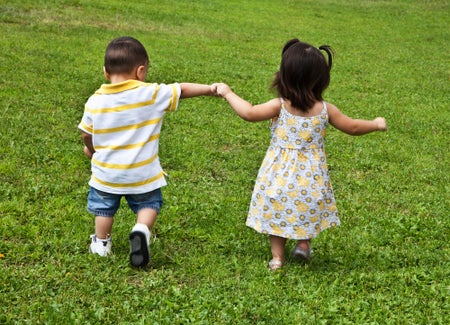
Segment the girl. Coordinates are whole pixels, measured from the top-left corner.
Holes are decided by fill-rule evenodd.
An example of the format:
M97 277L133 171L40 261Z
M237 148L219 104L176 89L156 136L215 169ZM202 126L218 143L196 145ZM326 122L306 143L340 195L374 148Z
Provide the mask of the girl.
M287 239L297 239L297 243L292 256L299 261L309 261L311 257L310 240L327 228L339 225L336 204L328 172L324 147L324 140L328 123L341 131L351 135L361 135L376 131L386 131L386 120L380 116L372 121L353 119L341 113L337 107L323 100L323 93L329 85L333 54L332 49L328 46L314 47L297 39L292 39L286 43L282 51L282 58L280 68L276 74L272 86L278 92L278 97L265 103L254 106L237 95L225 84L217 84L217 93L226 100L242 119L253 122L272 119L271 131L272 135L271 142L258 174L252 197L246 225L261 233L269 235L272 255L268 268L275 270L281 268L285 261L284 251ZM327 55L327 61L321 50Z

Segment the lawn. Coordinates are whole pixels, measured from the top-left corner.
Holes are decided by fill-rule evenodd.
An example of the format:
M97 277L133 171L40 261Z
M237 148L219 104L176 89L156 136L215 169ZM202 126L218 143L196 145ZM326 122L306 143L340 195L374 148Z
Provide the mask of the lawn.
M224 0L174 1L0 0L1 53L0 58L0 251L0 324L446 324L450 323L450 225L449 210L450 88L449 1L362 1L350 0L284 1L272 0L250 1ZM135 220L125 204L118 212L113 231L113 255L106 259L87 253L94 220L85 210L91 164L82 154L83 147L78 126L87 98L105 81L102 72L104 49L110 40L121 35L135 36L146 46L151 59L148 82L224 82L254 104L274 97L268 86L278 68L282 45L294 36L315 45L330 44L336 51L331 83L325 97L349 116L369 119L383 115L388 121L389 131L352 138L330 127L327 139L327 155L342 226L324 232L313 242L314 258L308 265L299 265L291 259L281 271L271 272L266 268L270 255L269 239L244 226L254 180L270 138L267 122L251 123L240 120L223 99L206 97L182 100L177 112L166 115L161 138L160 158L169 183L163 190L165 204L154 229L151 266L138 270L128 265L128 234Z

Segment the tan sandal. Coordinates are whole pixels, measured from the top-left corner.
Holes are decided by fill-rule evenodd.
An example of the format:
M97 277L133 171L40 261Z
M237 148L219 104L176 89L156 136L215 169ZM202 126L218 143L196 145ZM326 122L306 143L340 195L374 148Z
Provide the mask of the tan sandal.
M269 265L269 269L273 271L282 268L284 264L283 261L279 260L276 260L272 259L271 261L270 259Z

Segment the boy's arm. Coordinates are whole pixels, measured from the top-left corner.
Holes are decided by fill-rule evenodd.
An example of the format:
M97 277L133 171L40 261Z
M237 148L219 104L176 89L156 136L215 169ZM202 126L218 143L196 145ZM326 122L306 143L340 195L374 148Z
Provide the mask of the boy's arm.
M215 96L216 94L215 86L214 85L210 85L191 83L180 83L181 93L180 98L189 98L199 96Z
M344 114L337 108L333 104L327 103L330 124L339 130L350 135L363 135L371 132L378 131L386 131L387 127L385 119L381 117L378 117L373 120L352 119Z
M82 138L84 143L86 147L85 148L84 152L90 159L92 156L94 152L95 154L95 150L93 146L92 139L92 135L82 131ZM87 152L86 153L86 148L89 151ZM89 155L90 152L90 157Z

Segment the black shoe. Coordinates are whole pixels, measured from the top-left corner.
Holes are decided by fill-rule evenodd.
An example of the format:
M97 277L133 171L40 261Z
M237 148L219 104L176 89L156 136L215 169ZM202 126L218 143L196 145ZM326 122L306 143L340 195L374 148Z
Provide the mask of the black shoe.
M149 247L147 243L147 239L144 233L140 231L132 231L129 236L130 242L130 263L135 267L142 267L146 266L149 262Z

